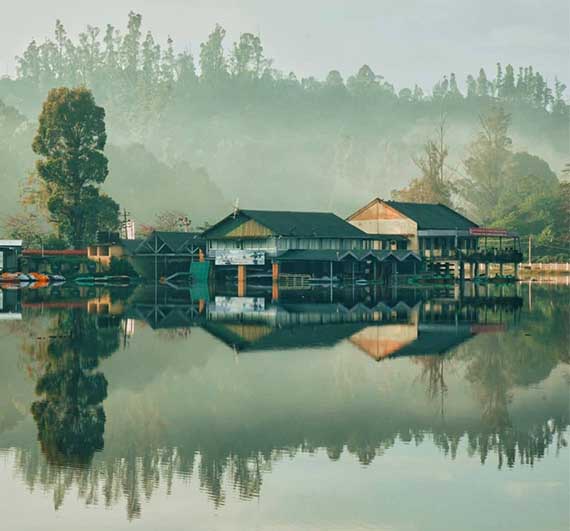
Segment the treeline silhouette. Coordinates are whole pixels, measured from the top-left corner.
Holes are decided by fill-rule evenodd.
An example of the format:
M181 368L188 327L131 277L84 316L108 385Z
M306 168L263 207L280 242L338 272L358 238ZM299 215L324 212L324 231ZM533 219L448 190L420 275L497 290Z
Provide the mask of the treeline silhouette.
M418 86L399 88L365 64L346 79L335 69L322 79L282 72L265 53L260 37L244 32L232 46L225 42L225 30L218 25L196 51L182 50L170 39L160 45L150 31L143 31L141 14L129 13L126 29L120 31L111 24L102 29L90 26L75 39L70 38L59 20L53 37L43 42L32 41L19 57L16 77L0 80L0 154L5 162L1 177L9 185L1 205L10 213L17 203L18 185L32 167L33 157L29 149L41 103L51 87L85 85L92 89L98 104L106 109L110 174L104 189L141 222L150 223L161 207L186 212L196 225L204 221L216 222L239 196L241 203L262 208L332 209L347 215L374 194L389 197L391 190L405 186L418 174L411 157L417 153L444 112L449 127L450 165L459 165L478 126L478 116L493 103L501 103L513 117L513 135L559 170L567 160L569 109L564 100L564 84L557 80L552 84L533 66L498 65L493 75L482 69L468 76L463 87L454 73L445 74L431 91Z
M444 75L429 94L418 85L397 91L393 85L365 64L345 81L338 70L331 70L323 81L312 76L299 79L294 72L286 74L273 67L273 60L266 56L260 37L244 32L227 52L224 46L225 30L218 24L200 48L197 62L189 49L176 54L173 40L169 37L164 45L159 44L149 30L143 35L141 15L130 11L125 33L108 24L102 32L99 27L88 26L75 42L69 37L61 21L57 19L53 38L38 44L34 39L17 59L17 80L26 82L44 92L53 86L66 85L85 85L91 87L104 99L117 100L124 104L149 105L165 105L172 98L205 86L209 95L213 88L226 89L255 101L264 94L275 97L279 94L290 97L305 95L332 100L347 97L366 100L399 100L403 102L438 102L442 100L473 100L479 98L493 98L507 102L517 102L556 114L568 114L568 107L564 100L565 85L557 79L550 86L541 73L529 65L516 68L509 64L503 69L499 62L493 79L481 68L477 74L467 76L465 94L460 90L455 73ZM133 102L133 92L145 98L142 102Z

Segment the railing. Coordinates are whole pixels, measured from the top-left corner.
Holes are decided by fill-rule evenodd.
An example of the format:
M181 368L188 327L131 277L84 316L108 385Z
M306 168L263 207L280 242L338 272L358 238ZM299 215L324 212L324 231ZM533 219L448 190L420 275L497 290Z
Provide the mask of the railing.
M520 263L524 260L521 252L516 250L482 249L465 250L457 249L427 249L423 251L422 256L427 260L438 260L443 259L460 260L481 263Z
M543 263L538 262L530 264L526 263L522 264L522 269L528 269L542 271L550 271L548 272L557 271L561 271L570 272L570 262L560 263Z

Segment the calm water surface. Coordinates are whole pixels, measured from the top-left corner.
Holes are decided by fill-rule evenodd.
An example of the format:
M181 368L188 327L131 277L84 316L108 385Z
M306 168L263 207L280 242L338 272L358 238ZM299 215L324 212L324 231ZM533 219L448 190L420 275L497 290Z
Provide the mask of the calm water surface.
M569 526L569 349L570 290L567 286L467 286L465 292L373 291L282 292L278 303L262 290L241 298L199 290L72 288L4 290L0 298L0 528L8 530L100 530L104 529L291 530L567 530Z

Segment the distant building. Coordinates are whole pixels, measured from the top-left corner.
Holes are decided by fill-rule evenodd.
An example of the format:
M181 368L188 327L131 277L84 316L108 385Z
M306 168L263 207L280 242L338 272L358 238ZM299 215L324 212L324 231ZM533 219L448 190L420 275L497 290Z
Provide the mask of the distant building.
M189 273L191 264L203 260L205 256L206 243L201 233L195 232L180 232L154 231L142 240L124 240L123 244L128 247L132 265L139 274L144 277L157 279L178 273Z
M214 256L217 252L237 249L263 251L270 257L274 257L286 251L293 250L316 251L331 251L365 250L374 248L373 242L381 242L379 248L388 248L390 240L377 234L371 235L352 225L333 213L250 210L241 210L229 215L204 232L207 243L208 256Z
M0 240L0 273L5 272L14 272L18 271L19 263L17 262L22 251L22 240Z
M405 236L394 234L367 233L333 213L253 210L237 210L205 231L203 235L207 243L207 257L215 261L217 268L232 265L243 266L250 265L263 267L271 264L273 280L278 279L281 273L306 274L319 278L339 278L343 276L376 278L402 272L414 272L419 257L407 250L408 242Z
M410 249L418 252L423 256L448 256L456 249L463 249L476 248L477 238L470 233L470 229L478 227L477 224L447 206L440 204L428 204L393 201L386 201L376 198L347 218L348 221L365 232L372 234L389 234L402 236L408 239Z

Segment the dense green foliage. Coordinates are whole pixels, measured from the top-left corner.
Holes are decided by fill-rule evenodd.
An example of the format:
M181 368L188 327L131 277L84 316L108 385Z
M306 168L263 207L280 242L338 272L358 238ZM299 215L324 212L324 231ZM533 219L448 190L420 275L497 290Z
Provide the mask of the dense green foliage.
M60 236L64 236L75 249L80 249L93 239L97 230L112 230L117 228L119 207L110 197L100 193L99 188L108 175L108 161L103 152L106 142L104 109L96 105L92 93L86 88L72 89L61 88L50 90L39 118L39 126L32 145L33 151L42 157L35 162L40 188L35 197L40 207L45 206L50 220L56 227Z
M188 49L178 54L171 39L161 46L150 32L143 32L141 16L130 12L125 32L108 25L104 30L90 26L75 40L69 38L59 21L53 38L41 44L33 40L19 58L16 78L0 80L0 98L16 121L0 119L0 150L8 155L2 178L10 187L0 206L11 210L18 196L17 184L29 170L30 156L22 140L31 134L25 118L33 118L50 87L87 85L106 111L110 178L103 188L131 212L139 223L151 223L156 213L166 208L186 212L195 225L219 219L239 196L241 205L262 208L328 209L347 215L375 195L388 197L392 190L404 187L425 173L413 163L435 154L421 153L443 113L446 117L447 141L445 161L450 178L468 156L468 145L479 127L479 117L498 101L512 118L510 133L515 145L547 160L557 174L568 160L569 108L564 99L564 85L557 80L551 87L534 67L498 66L493 77L482 70L467 77L464 87L454 74L446 75L430 92L417 86L399 89L365 64L346 80L334 69L322 80L280 72L266 56L259 37L246 32L230 47L225 41L225 30L218 25L198 50L197 61Z

